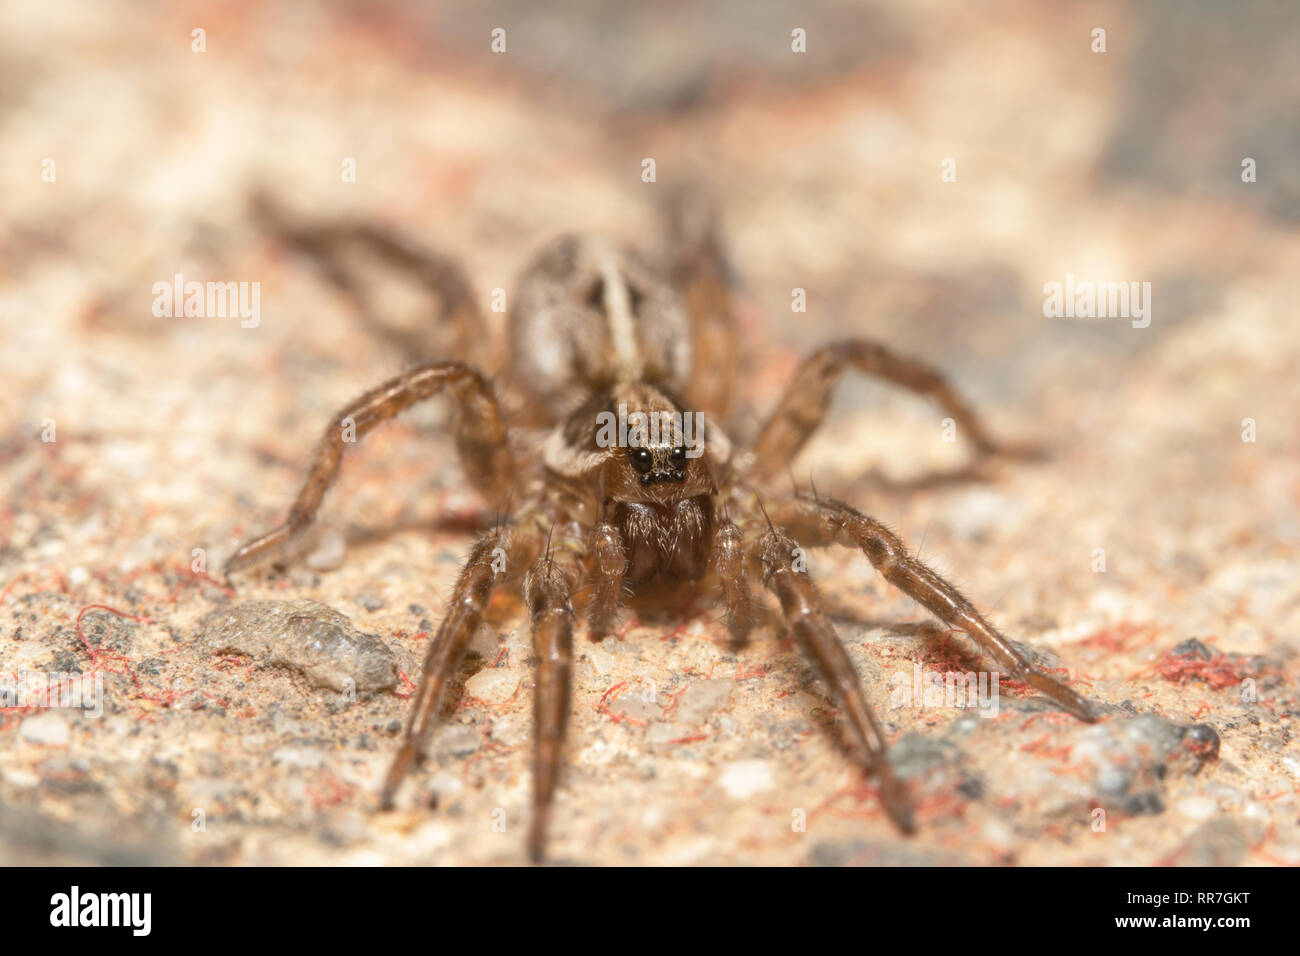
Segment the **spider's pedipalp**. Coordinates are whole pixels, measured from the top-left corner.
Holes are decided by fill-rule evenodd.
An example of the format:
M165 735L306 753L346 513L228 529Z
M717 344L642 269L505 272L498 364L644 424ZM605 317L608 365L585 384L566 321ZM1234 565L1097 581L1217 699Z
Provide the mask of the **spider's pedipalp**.
M592 529L588 546L592 564L590 572L593 588L593 594L588 610L588 628L591 640L601 640L613 632L623 603L627 562L625 547L622 536L617 527L611 523L603 521Z
M754 606L748 580L743 536L738 526L727 518L719 523L714 535L713 550L713 560L720 582L727 613L727 625L733 643L738 647L747 642L754 623Z
M880 784L882 804L891 820L904 834L915 832L914 814L905 786L894 773L887 756L887 745L880 725L866 698L859 678L846 651L825 615L821 595L798 560L802 553L796 541L779 527L772 527L752 544L752 554L762 571L763 583L779 600L787 625L806 653L814 660L836 699L846 712L853 737L862 753L864 766L876 774Z
M1070 688L1036 668L991 624L983 617L960 591L908 552L902 541L880 522L865 515L845 503L828 498L801 495L784 503L781 508L782 519L800 528L802 541L815 546L835 543L859 548L884 578L926 608L944 623L965 632L1016 678L1048 696L1066 711L1089 723L1098 719L1087 701Z

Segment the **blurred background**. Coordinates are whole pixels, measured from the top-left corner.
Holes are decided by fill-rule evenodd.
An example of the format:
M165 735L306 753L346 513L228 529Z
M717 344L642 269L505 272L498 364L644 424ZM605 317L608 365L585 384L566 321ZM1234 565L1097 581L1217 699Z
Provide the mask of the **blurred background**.
M134 680L123 680L122 721L22 732L24 713L8 713L0 739L1 837L11 857L277 862L286 859L384 861L440 851L448 861L509 859L508 847L484 848L447 821L413 823L420 840L370 832L371 774L393 748L391 736L309 766L344 789L320 803L264 742L229 750L231 714L191 697L142 723L137 666L179 646L144 682L228 681L187 645L202 614L232 597L187 575L195 547L221 562L238 541L280 519L302 477L315 437L337 407L415 359L359 322L354 305L254 220L249 198L261 191L304 222L348 217L384 224L460 259L481 302L513 281L539 244L561 232L595 229L663 255L665 196L688 187L715 206L751 355L736 432L749 435L809 349L835 336L871 335L944 368L1003 436L1046 441L1052 457L972 485L925 482L960 465L965 450L939 441L935 408L872 382L847 381L799 471L889 521L1016 632L1092 675L1099 696L1211 722L1225 690L1172 679L1134 684L1179 641L1196 636L1294 677L1300 605L1294 571L1300 521L1294 288L1300 250L1300 75L1293 66L1300 10L1273 2L1036 3L890 2L662 2L638 7L591 2L10 2L0 9L0 606L1 660L87 667L74 617L94 600L152 620L115 625ZM350 543L346 566L249 582L252 596L309 597L342 609L390 641L409 673L466 541L434 529L438 516L476 511L436 429L443 411L431 407L383 431L349 462L325 517ZM748 812L663 776L664 820L693 819L691 842L662 820L584 858L684 862L847 861L896 844L878 818L869 849L840 834L815 847L745 842ZM1234 798L1187 791L1231 815L1295 779L1294 689L1275 692L1266 731L1234 710L1218 728L1239 772ZM986 833L987 855L936 839L904 861L1151 862L1168 859L1206 819L1169 813L1129 842L1070 849ZM1152 283L1151 320L1044 318L1044 285L1066 278ZM260 321L154 315L155 283L186 280L259 283ZM246 734L343 739L300 687L250 684ZM846 555L818 559L829 590L870 600L873 616L891 620L918 613ZM377 270L386 321L417 331L430 320L428 299ZM472 772L527 787L527 746L507 740ZM187 807L217 802L242 828L192 844ZM618 798L574 769L558 822ZM615 731L582 710L614 682L603 670L578 697L574 736ZM269 773L272 810L209 781ZM775 679L726 705L738 724L768 708ZM1268 836L1267 853L1300 863L1292 798L1289 824ZM832 750L800 779L812 791L846 771ZM1221 862L1243 862L1266 831L1243 824ZM75 819L98 837L58 844L53 821ZM297 700L291 717L258 702L269 692ZM468 703L457 720L483 729L493 715ZM154 817L181 822L175 838L152 837ZM613 669L647 667L662 642ZM378 727L405 714L390 695ZM807 313L791 312L792 289L806 289ZM590 833L618 825L591 809ZM500 355L502 328L492 325L483 338ZM699 815L716 814L701 850ZM527 684L527 640L514 663ZM1129 638L1087 642L1124 625ZM720 747L733 738L705 716ZM1045 816L1018 835L1042 836Z

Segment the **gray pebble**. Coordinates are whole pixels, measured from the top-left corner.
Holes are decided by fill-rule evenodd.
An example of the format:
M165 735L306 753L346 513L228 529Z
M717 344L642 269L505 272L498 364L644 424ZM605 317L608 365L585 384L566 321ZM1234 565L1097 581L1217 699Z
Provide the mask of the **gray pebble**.
M679 699L676 718L684 723L693 724L705 720L715 712L726 707L736 683L733 679L710 679L693 682Z
M351 688L360 693L389 689L397 684L396 664L392 651L378 636L358 631L346 616L320 603L305 600L289 602L263 600L247 602L208 614L200 622L201 640L210 654L233 653L251 657L262 666L284 666L301 673L313 685L343 692Z
M19 734L24 741L52 746L67 746L70 739L70 729L67 721L60 715L48 711L24 719L19 728Z

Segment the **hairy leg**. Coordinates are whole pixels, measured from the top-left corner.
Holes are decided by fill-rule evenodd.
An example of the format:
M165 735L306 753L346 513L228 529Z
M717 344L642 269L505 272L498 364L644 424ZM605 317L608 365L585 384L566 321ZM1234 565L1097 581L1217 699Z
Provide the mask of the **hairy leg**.
M345 447L414 404L448 389L457 404L455 438L465 474L495 507L505 504L516 473L500 410L490 385L478 371L460 363L434 363L411 369L360 397L335 416L319 444L310 472L284 523L267 533L243 545L226 563L225 574L245 568L271 555L303 532L315 517L324 495L337 476Z
M948 626L963 630L1015 677L1049 697L1066 711L1090 723L1097 718L1086 700L1057 680L1035 668L957 589L909 553L902 541L882 524L840 501L817 496L799 495L772 508L773 517L794 530L796 537L813 547L835 543L860 549L884 578L921 604Z
M544 555L528 570L524 585L525 599L531 616L538 663L534 702L534 757L533 810L528 842L530 857L535 862L542 862L550 808L556 786L571 702L572 651L575 617L570 597L580 569L572 554L561 552L559 557Z
M440 306L440 321L448 326L451 338L441 346L456 356L467 359L475 357L474 347L482 341L483 321L464 270L455 260L388 229L362 221L298 222L264 193L253 198L252 211L259 222L288 245L315 261L329 281L354 303L362 319L392 341L413 361L425 360L436 343L422 330L404 330L378 320L366 284L358 279L350 254L358 250L370 252L388 267L407 276L438 299Z
M979 455L984 456L1000 450L980 418L953 389L940 372L927 364L893 352L883 345L861 338L840 341L821 347L804 361L787 391L762 429L754 446L754 477L761 481L779 475L822 423L834 388L848 369L878 377L933 399L953 418Z
M669 230L676 259L673 271L673 283L682 296L691 322L693 367L708 373L694 375L686 389L685 400L690 409L710 413L720 422L725 420L736 389L740 353L737 324L730 300L727 270L718 237L714 211L701 195L682 193L673 198L669 216Z
M415 757L420 753L432 722L437 713L447 679L459 662L474 633L482 621L484 611L501 574L502 563L496 559L504 552L517 551L524 542L514 540L507 529L497 528L480 538L457 579L448 610L427 652L413 706L406 725L403 743L389 769L381 795L381 806L391 809L396 791Z
M738 646L746 643L754 622L754 607L748 581L743 535L737 525L729 520L720 522L714 534L713 551L713 560L719 576L726 608L728 629L734 643Z
M864 765L876 774L880 783L882 804L890 818L902 832L915 832L914 817L906 789L894 773L887 757L883 731L863 692L861 684L850 659L825 615L821 595L796 558L801 553L795 539L774 525L753 543L751 554L761 569L763 584L777 596L788 626L804 650L816 663L836 699L847 714L853 738L860 749Z

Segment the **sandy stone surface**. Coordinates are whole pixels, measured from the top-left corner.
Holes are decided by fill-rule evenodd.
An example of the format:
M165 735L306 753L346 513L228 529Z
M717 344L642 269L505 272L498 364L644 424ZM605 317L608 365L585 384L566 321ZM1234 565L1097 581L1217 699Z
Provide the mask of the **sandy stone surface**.
M634 610L621 640L579 644L566 768L553 814L552 860L588 864L1299 864L1300 386L1294 279L1300 270L1296 81L1273 4L1187 17L1177 2L1043 12L1039 3L1007 2L988 15L953 0L922 5L813 4L800 24L765 2L633 17L498 0L457 14L404 4L5 3L0 17L0 677L11 680L0 722L0 862L239 864L520 864L530 789L532 647L516 594L503 590L460 669L424 763L387 814L376 803L428 641L485 506L462 482L438 405L413 411L350 454L307 551L288 567L222 581L216 570L240 542L280 520L331 413L414 358L369 328L315 270L256 226L248 200L261 189L306 219L356 216L390 224L462 259L484 305L554 233L591 227L655 250L663 191L701 185L719 205L751 362L735 433L749 437L807 349L836 335L873 335L946 368L1001 435L1043 443L1047 457L961 476L968 450L944 439L938 410L875 383L846 382L826 428L791 469L886 521L1028 649L1094 701L1105 719L1085 726L1004 678L994 707L962 709L910 693L927 674L987 671L990 664L847 551L809 555L919 806L920 833L901 838L844 751L842 721L826 689L772 615L744 652L730 649L706 592L665 611ZM1043 317L1043 285L1067 278L1152 283L1150 321ZM155 317L153 285L176 276L260 284L260 319ZM388 324L428 333L428 358L440 354L427 300L391 278L376 281ZM37 692L52 675L103 706L45 708ZM500 322L483 330L484 353L501 355ZM489 31L507 26L508 53L491 54ZM808 29L808 54L790 53L791 28ZM1106 25L1109 51L1091 53L1089 32ZM808 313L791 313L791 289L807 290ZM1258 161L1258 182L1241 182L1242 157ZM657 183L641 182L643 158L656 159Z

